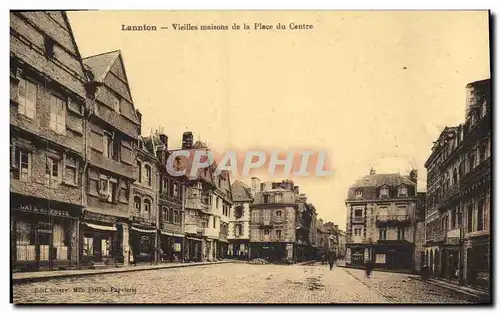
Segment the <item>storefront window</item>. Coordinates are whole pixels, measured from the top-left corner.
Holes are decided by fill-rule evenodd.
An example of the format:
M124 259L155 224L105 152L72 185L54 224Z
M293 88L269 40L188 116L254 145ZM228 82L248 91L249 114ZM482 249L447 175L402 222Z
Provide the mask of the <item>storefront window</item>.
M147 236L142 236L140 242L140 254L147 254L150 252L150 248L151 242L149 237Z
M65 236L67 232L67 231L63 225L59 223L55 223L53 227L53 245L56 250L56 254L55 256L57 260L67 260L68 258L68 248L65 242Z
M94 254L93 243L93 238L91 237L84 237L84 239L83 252L84 256L91 256Z
M36 260L35 239L35 233L33 225L29 223L22 221L17 221L16 226L16 242L17 260Z

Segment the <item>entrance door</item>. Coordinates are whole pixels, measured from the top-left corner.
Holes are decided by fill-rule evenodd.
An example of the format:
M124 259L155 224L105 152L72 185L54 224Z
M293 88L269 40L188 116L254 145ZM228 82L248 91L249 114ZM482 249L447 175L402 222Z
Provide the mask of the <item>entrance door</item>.
M388 260L387 264L389 269L394 269L395 267L396 257L395 250L388 250L388 255L387 253Z

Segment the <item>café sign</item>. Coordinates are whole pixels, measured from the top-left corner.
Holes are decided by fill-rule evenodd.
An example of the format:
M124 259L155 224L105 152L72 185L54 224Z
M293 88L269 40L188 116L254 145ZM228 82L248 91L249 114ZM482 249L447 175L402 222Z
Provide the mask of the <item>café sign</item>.
M110 223L116 223L116 217L106 215L92 212L88 211L84 211L83 219L85 220L101 222Z
M18 211L28 212L31 213L35 213L54 216L66 217L70 217L70 213L68 211L60 209L50 209L42 207L38 207L33 205L19 205L17 208Z

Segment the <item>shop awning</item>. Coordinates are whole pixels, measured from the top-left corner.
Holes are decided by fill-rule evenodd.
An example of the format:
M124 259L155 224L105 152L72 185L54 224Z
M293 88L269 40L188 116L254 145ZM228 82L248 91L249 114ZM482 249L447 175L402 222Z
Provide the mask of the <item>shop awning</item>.
M228 243L228 240L224 239L218 239L219 241L224 243Z
M139 232L148 233L156 233L156 229L145 229L139 228L132 226L131 229Z
M184 237L184 235L183 234L179 234L171 233L164 231L161 230L161 232L160 230L161 234L168 236L177 237Z
M84 222L83 224L84 224L89 227L98 230L113 231L117 231L116 227L115 226L111 226L101 225Z
M192 237L186 237L186 239L198 241L203 241L203 239Z

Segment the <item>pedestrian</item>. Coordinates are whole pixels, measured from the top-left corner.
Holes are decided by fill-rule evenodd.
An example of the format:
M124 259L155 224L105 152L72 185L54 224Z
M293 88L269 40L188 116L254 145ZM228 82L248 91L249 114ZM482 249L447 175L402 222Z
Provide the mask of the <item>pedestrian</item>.
M330 270L332 270L334 263L334 256L333 252L330 251L328 254L328 261Z
M372 277L371 276L372 271L373 269L373 265L371 261L372 260L367 260L365 263L365 276L368 278Z

